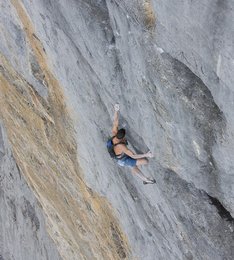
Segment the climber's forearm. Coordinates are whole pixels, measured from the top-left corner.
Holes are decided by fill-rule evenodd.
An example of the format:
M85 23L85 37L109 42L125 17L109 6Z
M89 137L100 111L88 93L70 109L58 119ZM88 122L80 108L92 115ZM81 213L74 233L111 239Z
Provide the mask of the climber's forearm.
M135 154L129 149L125 148L125 150L123 152L127 155L134 159L139 159L143 158L148 157L147 154Z
M118 126L119 122L118 115L118 111L115 111L114 116L113 126L112 131L113 135L116 135L118 131Z
M136 159L146 158L147 156L147 154L134 154L130 156L131 158Z
M134 159L148 158L152 158L153 156L151 152L150 151L144 154L135 154L129 149L125 148L125 150L123 152L127 155Z

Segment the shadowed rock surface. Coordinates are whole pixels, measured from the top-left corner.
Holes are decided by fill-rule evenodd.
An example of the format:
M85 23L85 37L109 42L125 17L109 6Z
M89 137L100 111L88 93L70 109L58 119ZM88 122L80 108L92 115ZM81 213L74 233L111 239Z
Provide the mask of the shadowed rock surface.
M81 1L26 1L11 1L1 2L0 25L0 36L2 40L0 45L1 109L0 116L7 131L15 159L42 206L50 235L57 245L60 255L65 259L232 259L234 255L234 101L233 85L234 57L234 1L169 1L145 0L122 1L118 0L102 1L87 0ZM120 127L125 127L131 148L140 153L150 150L156 155L142 171L156 179L157 185L145 186L127 169L119 168L109 157L105 148L106 139L110 135L113 117L113 105L116 101L120 103ZM32 230L39 228L38 219L33 217L33 209L25 199L22 213L25 219L31 218Z

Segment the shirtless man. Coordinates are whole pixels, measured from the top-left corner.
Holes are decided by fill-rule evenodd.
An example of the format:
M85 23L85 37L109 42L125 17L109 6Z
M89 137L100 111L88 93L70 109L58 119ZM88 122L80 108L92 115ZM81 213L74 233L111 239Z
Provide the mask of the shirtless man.
M143 184L152 184L156 183L155 179L152 179L145 176L138 167L138 166L147 164L148 162L147 157L152 159L153 155L150 151L145 154L135 154L130 150L127 147L127 141L125 138L125 129L122 129L118 130L118 113L119 109L120 109L118 104L115 104L114 109L115 107L114 120L112 131L112 141L114 145L114 151L116 155L117 163L121 166L125 166L130 167L132 168L132 172L138 176L143 180Z

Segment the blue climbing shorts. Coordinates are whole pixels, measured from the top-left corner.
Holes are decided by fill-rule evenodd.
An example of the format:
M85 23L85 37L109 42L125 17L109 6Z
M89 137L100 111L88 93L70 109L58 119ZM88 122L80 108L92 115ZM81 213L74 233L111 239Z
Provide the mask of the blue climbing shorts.
M118 165L123 166L131 167L135 167L136 165L137 160L132 158L127 155L124 155L122 158L117 160Z

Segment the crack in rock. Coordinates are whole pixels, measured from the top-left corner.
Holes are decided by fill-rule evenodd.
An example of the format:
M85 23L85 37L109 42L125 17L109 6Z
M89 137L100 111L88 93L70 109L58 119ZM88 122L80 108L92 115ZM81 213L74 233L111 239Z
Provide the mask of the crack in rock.
M234 224L234 219L231 215L229 211L225 208L217 198L213 197L208 194L206 195L208 196L210 200L212 205L214 205L217 209L218 213L221 217L222 218L225 220Z

